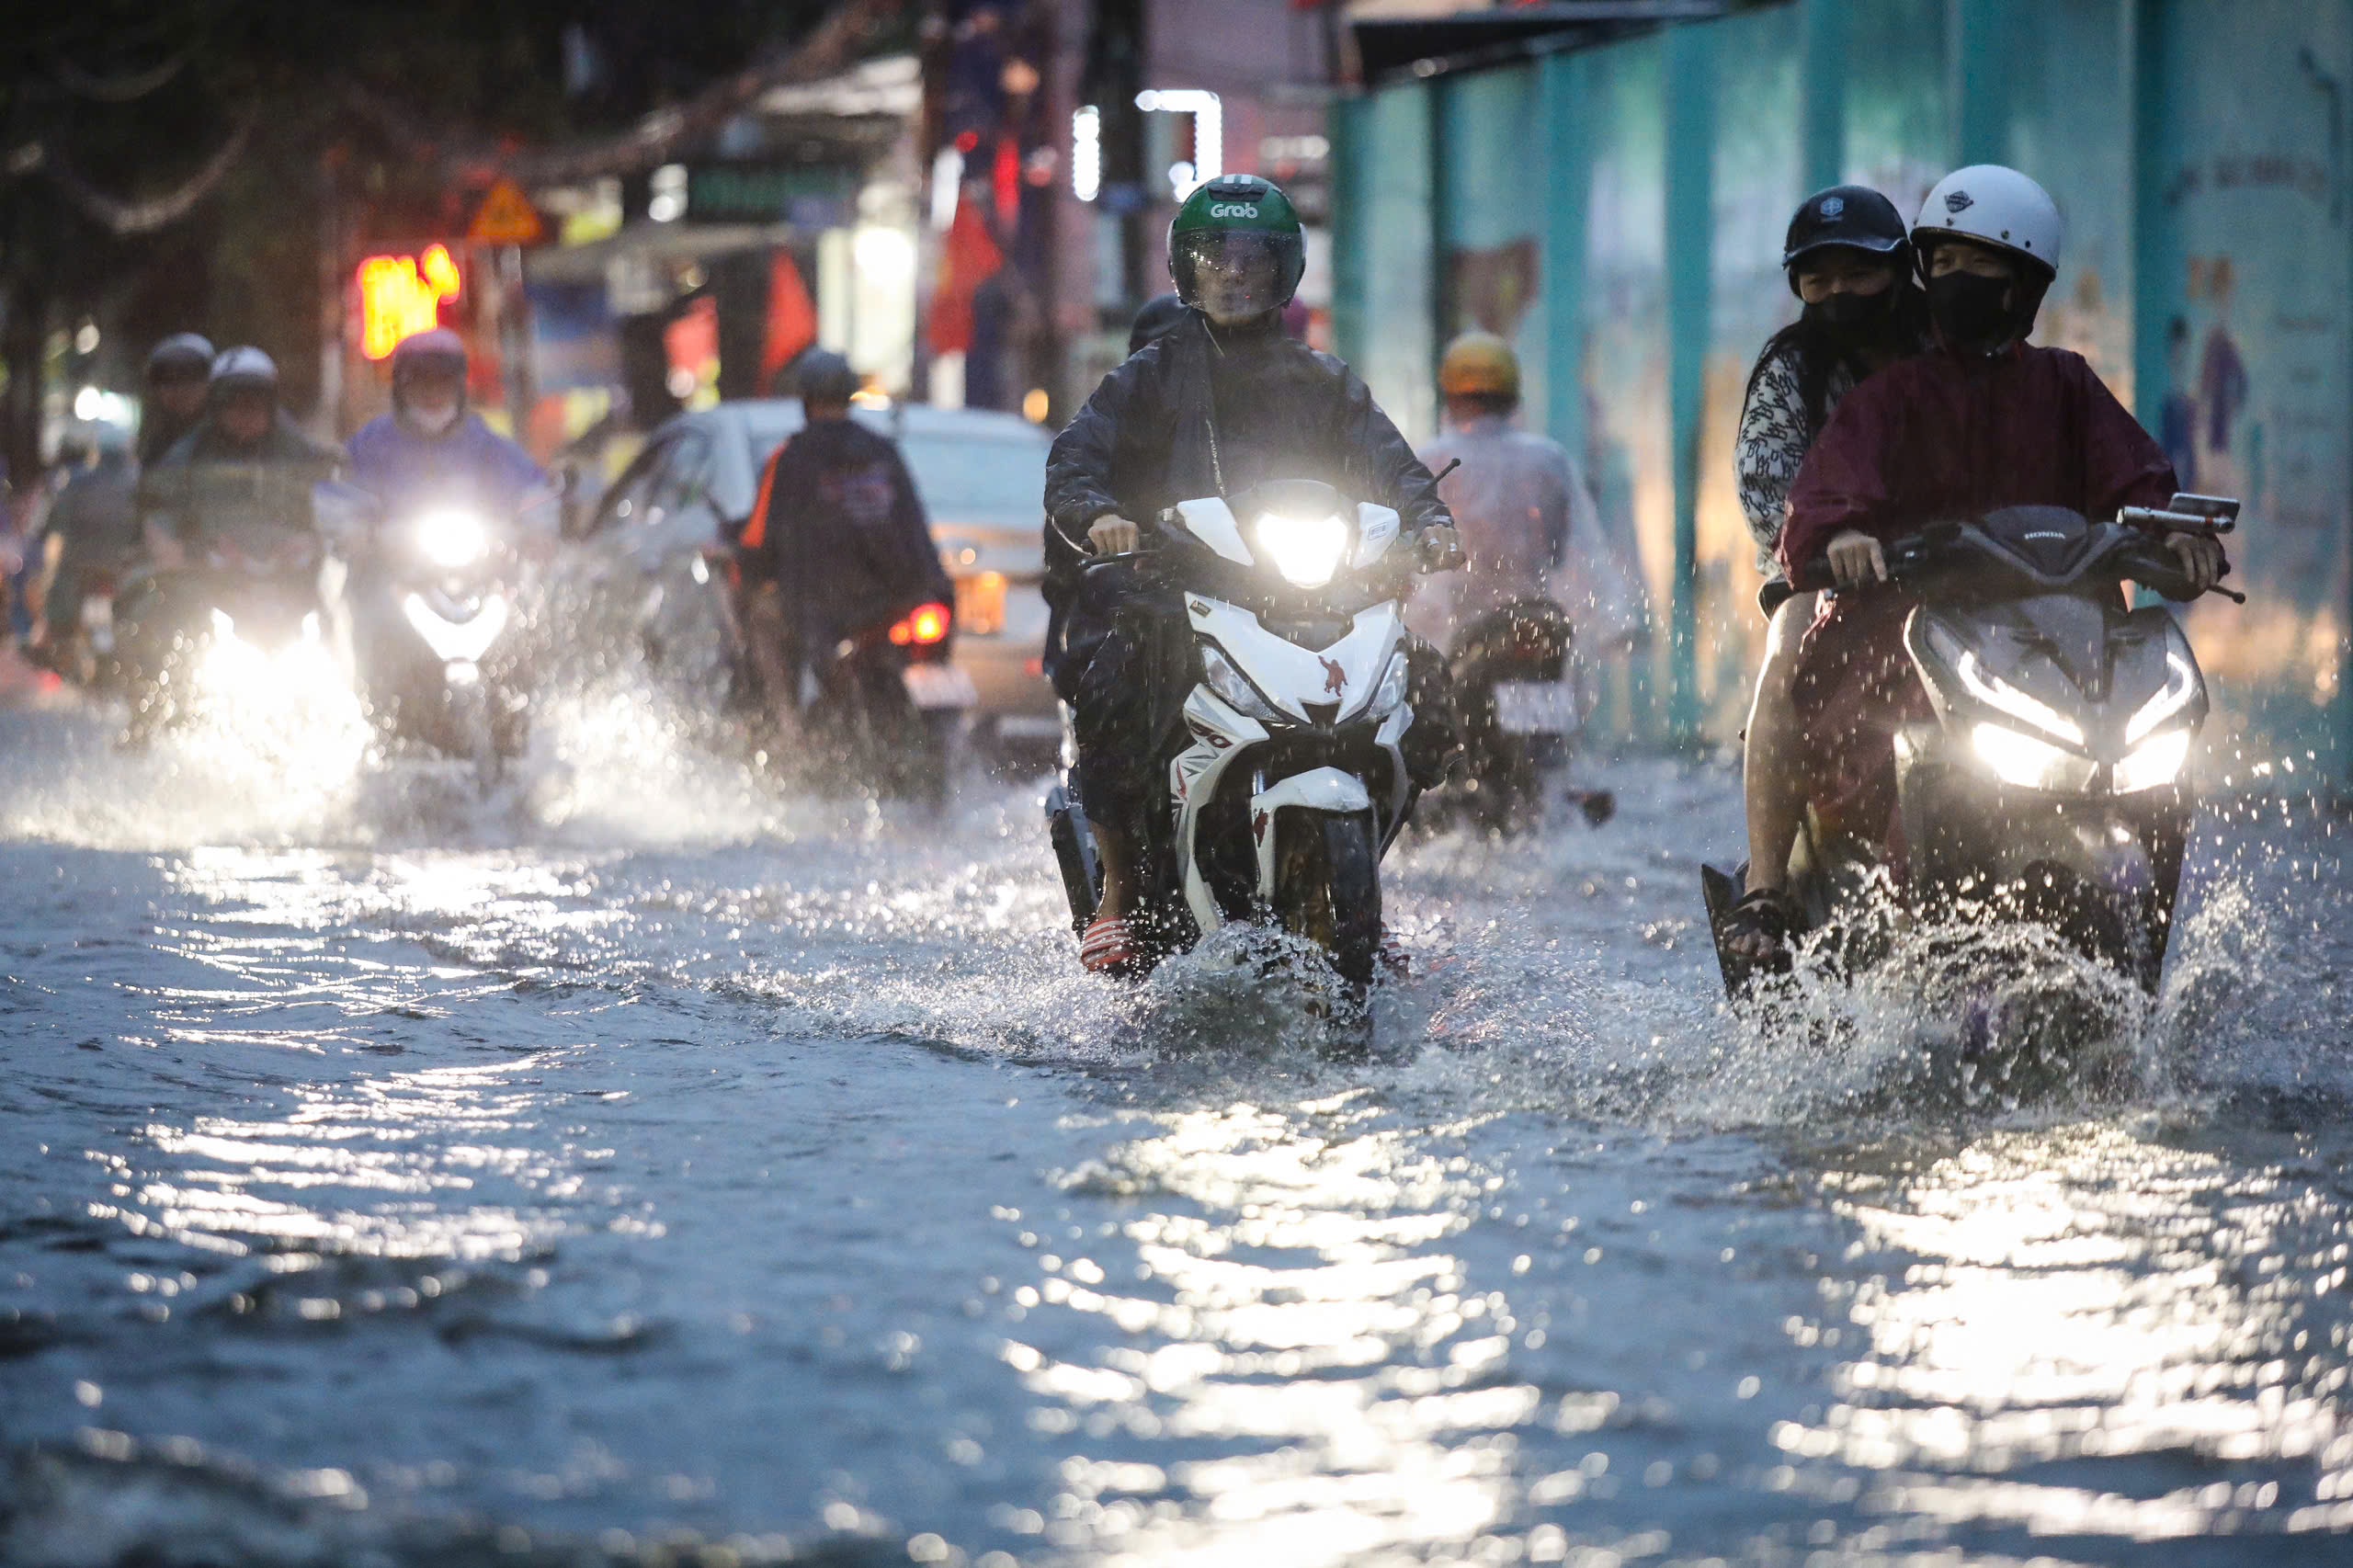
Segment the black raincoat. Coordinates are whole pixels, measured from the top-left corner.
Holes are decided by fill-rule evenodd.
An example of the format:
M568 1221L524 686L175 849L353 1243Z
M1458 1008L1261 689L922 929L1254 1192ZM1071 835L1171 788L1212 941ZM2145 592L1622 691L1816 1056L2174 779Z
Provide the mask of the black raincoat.
M1080 796L1098 820L1130 815L1142 808L1162 749L1195 675L1189 631L1173 596L1140 590L1130 574L1115 569L1082 574L1090 523L1109 512L1142 523L1181 500L1235 494L1265 480L1320 480L1350 497L1396 508L1407 534L1451 523L1432 476L1359 379L1341 361L1285 337L1272 317L1246 327L1218 329L1195 312L1112 370L1051 448L1045 482L1047 596L1058 633L1050 631L1047 661L1058 692L1074 706ZM1408 762L1427 786L1441 775L1452 739L1442 694L1423 680L1415 700L1418 720L1407 740Z

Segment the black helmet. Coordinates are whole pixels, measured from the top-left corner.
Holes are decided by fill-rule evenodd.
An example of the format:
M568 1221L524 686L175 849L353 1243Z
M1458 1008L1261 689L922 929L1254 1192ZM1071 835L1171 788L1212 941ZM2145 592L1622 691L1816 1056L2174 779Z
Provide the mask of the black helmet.
M1152 342L1164 335L1182 321L1189 309L1176 293L1165 293L1147 301L1133 320L1129 339L1129 352L1131 356Z
M1811 195L1797 210L1787 230L1782 264L1793 293L1797 291L1796 266L1802 257L1824 249L1845 248L1889 257L1891 264L1908 272L1910 261L1909 229L1891 200L1874 189L1859 186L1837 186Z
M175 377L199 381L209 377L216 350L209 340L195 333L178 333L166 337L155 345L146 361L143 374L149 382Z
M804 406L812 403L827 405L847 404L862 387L863 380L841 355L823 349L813 349L801 356L794 365L796 387Z

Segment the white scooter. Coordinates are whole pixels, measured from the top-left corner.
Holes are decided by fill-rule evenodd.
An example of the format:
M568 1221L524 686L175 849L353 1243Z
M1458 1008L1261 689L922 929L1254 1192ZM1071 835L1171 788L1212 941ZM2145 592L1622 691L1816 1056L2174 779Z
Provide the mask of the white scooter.
M1145 915L1164 946L1179 949L1233 921L1267 925L1318 943L1349 988L1359 994L1373 980L1382 928L1378 864L1415 798L1401 746L1412 720L1403 598L1419 562L1411 548L1399 548L1399 513L1373 503L1351 504L1326 483L1283 480L1224 499L1184 501L1157 518L1157 548L1135 559L1142 574L1179 593L1192 635L1195 684L1182 704L1182 733L1165 746L1166 806L1144 824ZM1099 895L1100 878L1084 808L1065 785L1049 793L1048 815L1076 928L1085 929Z

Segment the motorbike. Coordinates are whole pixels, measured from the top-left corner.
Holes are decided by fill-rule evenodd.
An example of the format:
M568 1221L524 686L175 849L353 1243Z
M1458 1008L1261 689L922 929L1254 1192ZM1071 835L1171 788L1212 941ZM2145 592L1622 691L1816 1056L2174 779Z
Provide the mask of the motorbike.
M893 621L866 628L836 642L807 676L797 722L813 756L889 797L914 800L935 809L946 803L957 736L979 696L971 676L949 662L954 612L946 603L925 603Z
M1904 644L1933 712L1894 735L1894 809L1904 853L1893 867L1879 846L1832 830L1811 812L1791 857L1788 887L1813 930L1828 932L1851 964L1871 963L1883 948L1888 926L1871 914L1871 883L1884 876L1894 882L1897 917L2025 922L2048 928L2086 956L2154 992L2162 972L2196 797L2187 765L2210 704L2203 676L2177 619L2162 607L2131 608L2121 587L2129 582L2178 603L2200 596L2161 538L2168 532L2229 533L2240 509L2236 500L2179 494L2164 508L2126 508L2114 522L2094 523L2065 508L2022 506L1935 528L1885 547L1890 579L1920 597L1904 625ZM1745 865L1730 873L1702 867L1703 891L1726 992L1736 1000L1750 991L1756 966L1724 943L1724 921L1745 891Z
M1458 786L1436 796L1434 803L1448 802L1489 831L1508 833L1537 824L1552 797L1564 792L1591 825L1598 826L1614 815L1615 799L1608 790L1565 790L1561 782L1583 724L1573 665L1574 630L1567 611L1548 598L1530 596L1498 606L1468 620L1454 640L1449 669L1465 752L1465 770Z
M85 691L103 696L118 690L121 677L118 661L115 608L118 594L130 585L110 567L92 566L76 574L73 619L61 632L54 630L40 652L41 660L57 674Z
M1191 635L1194 683L1182 703L1181 730L1164 755L1166 796L1142 826L1141 926L1163 949L1181 949L1231 923L1270 926L1318 944L1356 1001L1374 982L1382 926L1379 861L1404 824L1419 792L1407 774L1401 744L1412 721L1403 599L1418 563L1413 550L1397 548L1401 517L1390 507L1349 501L1330 485L1308 481L1273 481L1233 496L1184 501L1154 518L1149 550L1093 563L1088 571L1118 570L1123 562L1179 595ZM1066 777L1050 790L1045 809L1075 929L1085 931L1101 893L1093 829Z
M518 518L501 524L472 505L447 503L416 507L374 530L354 588L358 632L355 642L372 718L382 734L470 764L478 788L486 793L497 786L529 745L532 679L519 607L529 574L516 538Z
M800 661L790 658L794 615L778 586L746 580L730 556L716 553L694 563L698 585L727 574L727 586L718 598L733 669L728 703L756 735L765 735L757 757L812 789L824 790L847 782L886 798L911 800L936 809L947 801L957 743L979 693L970 676L951 662L954 609L944 602L926 602L892 619L875 620L831 641L804 643Z
M110 604L107 618L131 712L126 738L135 743L221 704L245 701L278 686L282 676L300 675L306 682L324 669L329 654L329 596L321 588L323 549L317 534L270 526L214 528L192 567L136 577Z

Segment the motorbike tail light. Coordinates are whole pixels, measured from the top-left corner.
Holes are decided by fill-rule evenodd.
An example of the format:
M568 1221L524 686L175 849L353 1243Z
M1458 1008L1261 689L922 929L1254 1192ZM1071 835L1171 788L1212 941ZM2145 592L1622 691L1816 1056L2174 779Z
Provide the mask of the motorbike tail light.
M949 642L949 628L955 619L949 615L946 605L915 605L915 612L890 629L890 641L905 648L909 642L917 647L932 647L933 643Z

